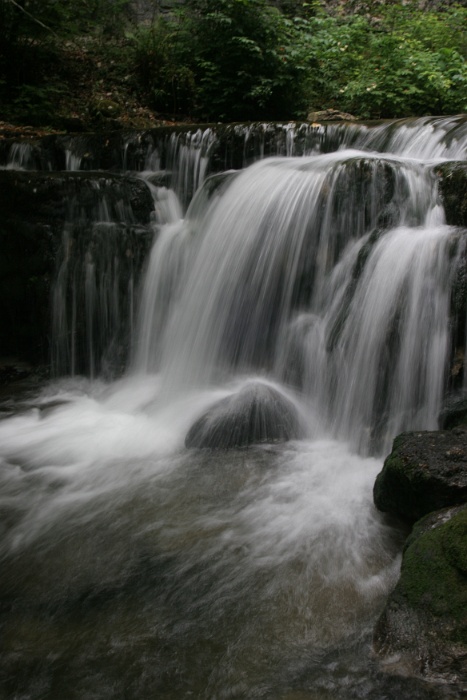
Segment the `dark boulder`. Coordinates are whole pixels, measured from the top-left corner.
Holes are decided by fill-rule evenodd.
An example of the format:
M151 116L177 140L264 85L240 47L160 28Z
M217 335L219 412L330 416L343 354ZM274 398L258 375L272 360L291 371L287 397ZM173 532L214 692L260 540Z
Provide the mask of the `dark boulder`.
M405 675L423 676L432 680L454 683L460 691L467 684L467 505L434 512L418 522L406 544L399 582L389 598L374 631L374 648L379 657L386 657L386 668Z
M186 447L218 449L238 448L261 443L278 443L301 437L303 432L298 411L292 402L276 389L259 381L247 385L238 392L216 403L193 424L186 437L185 442Z
M414 522L430 512L454 505L459 505L467 502L467 429L457 428L452 431L429 431L405 433L395 439L392 452L387 458L374 486L374 503L379 510L390 513L410 522Z

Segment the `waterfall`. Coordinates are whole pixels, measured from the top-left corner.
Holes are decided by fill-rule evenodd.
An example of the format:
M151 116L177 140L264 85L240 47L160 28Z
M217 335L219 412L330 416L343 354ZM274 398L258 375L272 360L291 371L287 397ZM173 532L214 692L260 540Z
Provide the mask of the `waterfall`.
M363 449L388 449L395 434L404 429L436 427L445 385L446 366L449 353L449 317L450 291L464 245L456 230L444 224L432 168L418 160L346 150L319 156L261 160L235 177L214 202L200 192L182 223L168 225L154 246L146 278L135 367L139 373L161 371L162 389L171 394L233 378L237 374L266 373L280 382L292 382L305 402L311 403L333 433ZM198 198L205 206L200 218ZM205 189L215 189L208 179Z
M461 690L390 676L378 664L371 651L373 626L398 578L405 529L375 511L372 487L395 435L402 431L436 428L445 396L463 389L463 368L451 369L464 358L466 230L446 223L437 172L440 162L466 158L467 122L462 116L359 125L219 125L97 137L49 137L43 148L12 150L13 167L72 170L51 303L53 379L22 386L9 402L0 401L0 565L1 689L7 697L77 697L178 700L185 698L343 699L399 697L403 700L461 699ZM152 211L145 226L136 223L129 183L136 180ZM132 171L129 178L92 169Z

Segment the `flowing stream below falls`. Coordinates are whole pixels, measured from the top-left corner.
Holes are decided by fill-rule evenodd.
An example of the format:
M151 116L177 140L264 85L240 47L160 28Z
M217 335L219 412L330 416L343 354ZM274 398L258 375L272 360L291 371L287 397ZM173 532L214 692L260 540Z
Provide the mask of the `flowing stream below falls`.
M251 148L252 130L244 126L244 167L213 167L217 134L208 129L172 137L170 157L156 143L145 144L140 161L129 159L137 136L128 138L121 163L146 181L154 198L153 245L139 280L125 269L125 253L114 244L127 212L104 192L92 211L70 206L51 303L52 357L55 378L9 402L0 426L0 698L20 700L182 700L189 697L210 700L371 700L461 698L454 688L388 674L372 652L372 629L398 576L405 532L374 509L372 487L394 437L404 430L437 429L453 351L452 298L458 272L465 260L466 230L446 225L434 170L439 162L467 159L467 121L453 118L404 121L377 126L283 127L278 137ZM251 387L268 387L293 406L300 423L299 437L233 449L186 448L185 439L194 422L217 405ZM129 346L124 372L112 377L106 370L123 335ZM11 150L10 169L34 168L27 146ZM84 168L78 140L67 144L67 168ZM77 227L94 232L88 246L72 246ZM82 343L76 343L80 311Z

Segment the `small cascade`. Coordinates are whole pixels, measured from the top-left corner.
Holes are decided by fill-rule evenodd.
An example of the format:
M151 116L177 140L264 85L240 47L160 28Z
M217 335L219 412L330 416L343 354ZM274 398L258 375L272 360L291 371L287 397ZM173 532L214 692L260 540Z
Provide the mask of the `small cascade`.
M208 175L232 169L242 169L263 158L276 156L299 157L329 153L350 148L373 152L398 154L404 157L423 159L465 159L467 150L465 131L465 116L458 117L406 119L373 124L333 123L316 124L308 123L261 123L222 125L209 125L202 127L161 127L142 132L112 132L104 137L88 134L48 136L32 143L12 143L9 147L0 149L0 167L50 170L93 170L151 172L158 175L163 184L174 190L185 209L200 186Z
M405 158L416 158L422 160L450 159L457 160L467 160L467 137L465 125L466 121L465 116L457 116L434 119L429 117L415 119L402 119L371 128L361 129L357 127L349 139L353 147L397 154Z
M8 155L7 162L5 168L13 170L29 170L35 168L33 149L32 145L26 142L19 142L17 143L12 143Z
M165 226L152 250L148 265L150 272L146 274L143 287L142 300L138 327L136 355L135 364L139 371L153 371L159 368L160 363L162 338L168 321L172 314L179 292L180 281L187 273L188 265L189 235L182 221Z
M210 152L216 144L217 138L212 129L198 130L194 133L189 133L181 138L181 134L172 134L170 138L170 145L168 149L166 161L166 168L171 174L170 185L185 206L190 202L193 196L206 177L207 169L209 165Z
M70 171L80 171L81 167L83 156L75 153L71 150L66 149L65 152L65 170Z
M93 378L101 374L109 376L121 373L124 369L135 328L134 323L136 298L135 289L147 248L152 238L152 230L137 224L124 184L101 178L85 180L69 200L61 246L57 262L57 276L52 299L52 368L55 375L86 373Z
M343 258L338 275L323 291L322 298L327 299L318 313L316 308L312 327L302 336L301 361L310 369L303 387L305 392L327 417L334 433L353 444L360 451L390 451L393 437L404 430L417 429L436 429L446 381L446 371L450 350L450 294L460 257L465 248L465 240L459 240L455 230L445 226L424 226L410 228L402 226L393 229L373 243L366 238ZM287 374L288 357L282 360L282 368ZM361 255L367 257L363 268Z

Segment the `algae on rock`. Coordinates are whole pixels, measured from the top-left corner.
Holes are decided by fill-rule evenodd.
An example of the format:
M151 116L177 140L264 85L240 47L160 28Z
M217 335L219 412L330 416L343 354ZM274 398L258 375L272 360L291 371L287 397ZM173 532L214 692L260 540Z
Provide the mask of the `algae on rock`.
M459 684L467 684L467 505L434 512L420 520L406 543L399 582L391 595L375 629L374 648L379 655L387 658L393 657L392 664L396 671L423 676Z

